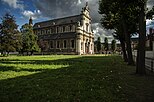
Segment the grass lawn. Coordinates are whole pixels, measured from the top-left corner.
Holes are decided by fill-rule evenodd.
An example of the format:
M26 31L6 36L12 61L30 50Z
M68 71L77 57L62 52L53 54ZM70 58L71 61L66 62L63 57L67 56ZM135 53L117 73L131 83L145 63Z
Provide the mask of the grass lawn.
M50 56L20 56L0 57L0 102L154 102L154 74L149 74L146 76L141 76L135 75L135 67L127 66L122 60L120 56L86 56L64 55L54 55Z

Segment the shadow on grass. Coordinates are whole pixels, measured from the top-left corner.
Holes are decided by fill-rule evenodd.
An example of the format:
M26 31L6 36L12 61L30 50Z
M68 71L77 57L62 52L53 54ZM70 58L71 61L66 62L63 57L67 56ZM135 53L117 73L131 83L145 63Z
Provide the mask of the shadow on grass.
M69 65L58 69L35 68L37 69L30 68L26 69L25 67L20 69L12 66L4 66L0 65L0 73L10 71L14 71L18 73L24 71L33 72L37 72L26 76L21 76L9 79L0 80L0 102L10 102L8 101L15 102L126 102L129 100L127 97L124 86L126 80L122 79L124 77L125 73L128 69L123 68L127 64L121 63L121 58L116 56L103 57L101 56L84 56L86 57L70 58L66 59L50 60L31 60L33 61L27 60L5 60L0 62L2 64L19 64L50 65ZM153 100L152 98L148 100ZM145 102L147 101L142 101Z

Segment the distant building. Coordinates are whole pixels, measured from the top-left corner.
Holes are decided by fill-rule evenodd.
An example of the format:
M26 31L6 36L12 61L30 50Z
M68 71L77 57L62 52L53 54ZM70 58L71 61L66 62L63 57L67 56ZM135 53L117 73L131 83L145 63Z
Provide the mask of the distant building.
M138 38L131 38L131 47L133 50L137 50L138 42Z
M81 14L73 16L66 17L57 19L49 20L50 21L39 22L34 24L33 29L35 34L38 35L38 39L44 41L48 42L49 45L47 49L48 52L58 54L79 54L77 55L86 54L93 54L94 52L94 34L92 33L91 24L91 20L90 13L88 5L88 3L85 4L87 5L83 8L82 9ZM32 24L31 20L30 21Z
M146 34L146 43L145 41L146 50L151 50L152 52L153 48L154 34L154 30L152 27L151 29L150 27L149 32L150 33ZM137 38L131 38L131 43L132 49L137 50L138 42L139 38L138 40L138 36Z
M146 42L146 47L149 47L149 50L153 50L153 46L154 36L154 28L150 28L149 30L149 34L147 35Z

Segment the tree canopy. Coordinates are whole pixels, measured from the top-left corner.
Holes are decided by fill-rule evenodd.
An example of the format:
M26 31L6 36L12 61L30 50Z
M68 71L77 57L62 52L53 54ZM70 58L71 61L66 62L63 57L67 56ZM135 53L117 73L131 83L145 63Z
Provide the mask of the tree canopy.
M3 55L4 54L9 54L10 51L20 51L22 46L21 45L21 35L17 28L18 28L18 24L17 26L14 16L10 15L12 14L7 13L1 18L2 22L0 25L0 43L1 41L0 45L0 49Z
M108 42L108 38L106 36L104 39L104 47L105 51L108 51L109 49Z
M28 24L24 24L21 28L22 38L23 47L22 52L27 52L28 55L28 52L31 52L32 55L33 53L34 52L40 51L40 49L37 43L37 36L34 34L32 26Z
M131 42L130 37L131 39L131 34L134 33L138 32L139 34L139 45L137 59L137 65L136 69L137 69L136 73L141 74L145 74L145 48L146 30L146 22L145 18L146 14L146 4L147 0L100 0L99 5L99 12L102 16L101 24L107 29L114 29L117 33L115 34L117 38L119 38L121 45L123 45L126 43L126 45L127 46L122 46L123 52L125 48L126 47L127 47L128 64L131 65L133 65L133 59L132 55ZM151 15L152 15L152 11L148 14Z
M101 38L99 36L97 39L97 51L100 52L101 48Z

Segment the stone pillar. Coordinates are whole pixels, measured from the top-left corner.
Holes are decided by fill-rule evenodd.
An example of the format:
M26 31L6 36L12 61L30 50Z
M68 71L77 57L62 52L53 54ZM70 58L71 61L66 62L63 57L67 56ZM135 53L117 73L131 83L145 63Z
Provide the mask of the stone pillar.
M93 53L92 48L91 44L92 45L91 41L90 43L90 54L92 54Z
M93 38L91 42L92 44L92 54L94 54L94 40Z
M90 42L88 42L88 54L91 54L91 48L90 50L91 46L90 48Z
M78 55L81 55L81 39L77 38L76 43L76 51Z
M85 54L85 41L83 41L83 54Z

